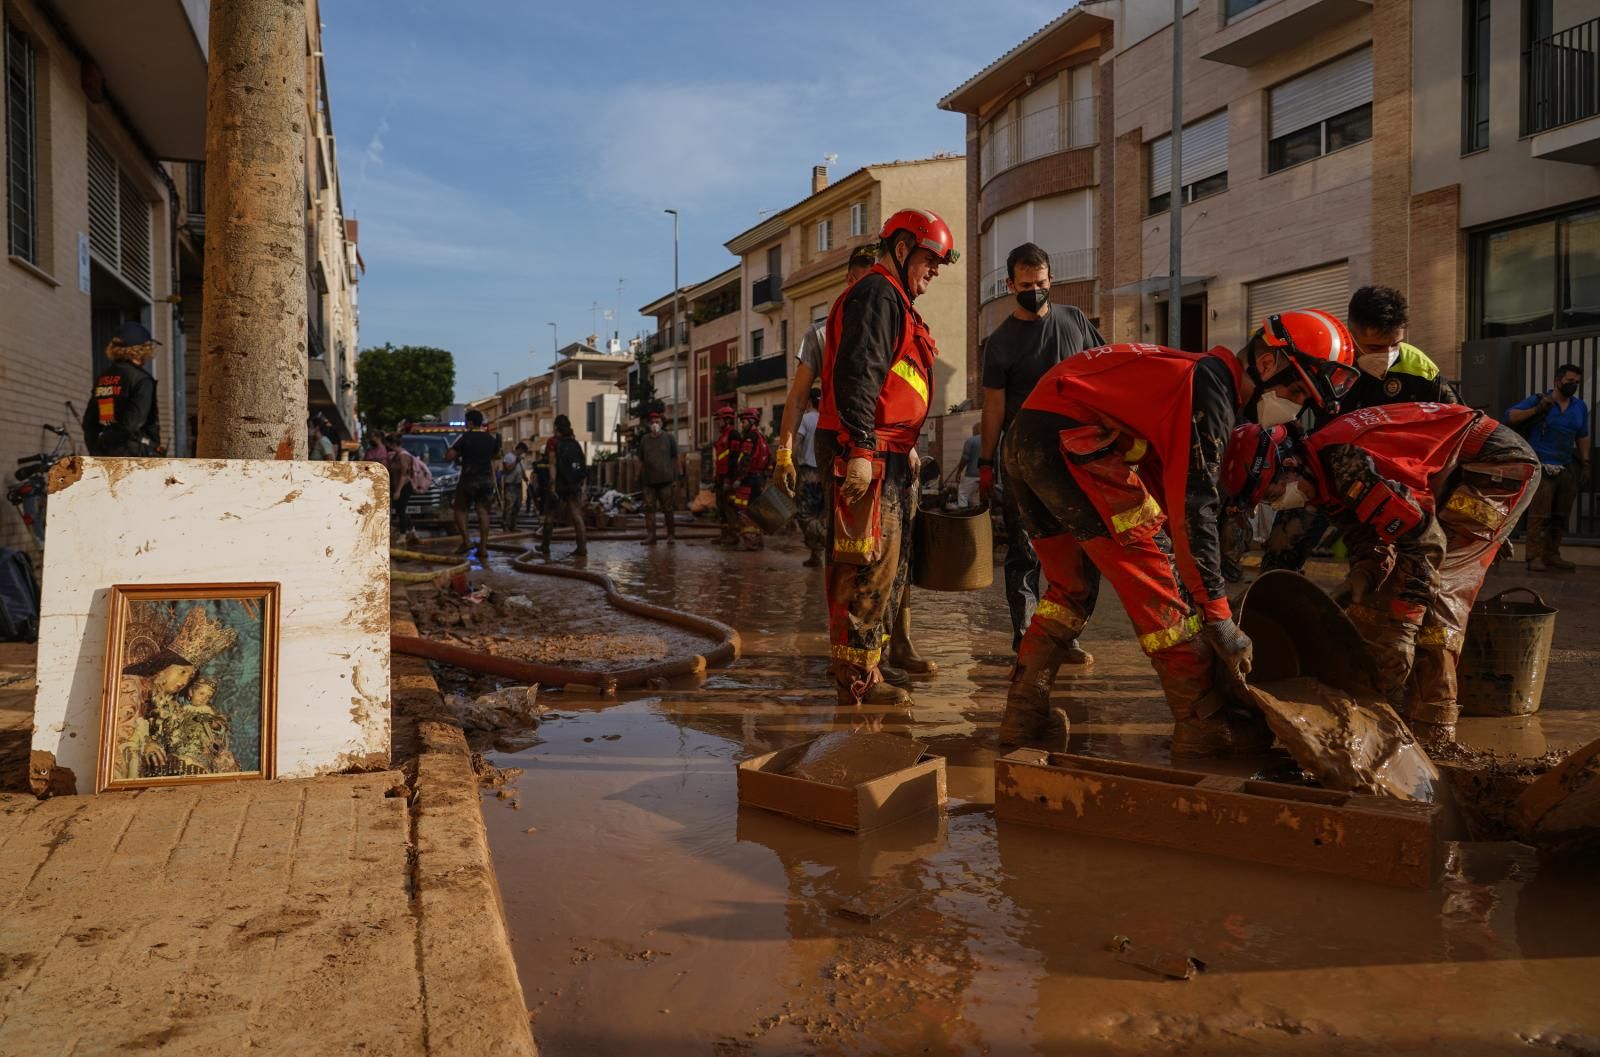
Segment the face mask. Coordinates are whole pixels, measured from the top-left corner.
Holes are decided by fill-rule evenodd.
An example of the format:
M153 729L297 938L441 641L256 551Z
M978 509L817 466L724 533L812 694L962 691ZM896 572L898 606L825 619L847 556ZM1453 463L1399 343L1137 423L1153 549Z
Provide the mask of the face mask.
M1030 290L1018 291L1015 295L1016 301L1023 310L1031 314L1037 315L1040 311L1049 301L1049 289L1034 289Z
M1380 353L1364 354L1357 357L1357 365L1365 373L1376 378L1384 377L1397 357L1397 353Z
M649 427L651 432L656 433L660 432L662 428L661 423L657 422L651 422Z
M1262 427L1269 428L1293 421L1302 411L1301 405L1289 400L1278 393L1269 391L1261 395L1257 404L1257 421Z
M1284 491L1280 497L1269 502L1269 506L1276 511L1284 511L1302 508L1306 505L1309 497L1305 491L1302 480L1294 479L1287 484Z
M1565 397L1570 398L1575 395L1580 384L1576 382L1566 382L1557 387L1558 391Z

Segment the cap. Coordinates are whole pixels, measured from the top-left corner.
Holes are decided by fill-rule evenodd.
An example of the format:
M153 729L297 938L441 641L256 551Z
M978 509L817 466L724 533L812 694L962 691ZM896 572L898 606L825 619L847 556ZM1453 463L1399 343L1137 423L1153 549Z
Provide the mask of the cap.
M136 321L129 321L120 325L112 339L118 344L124 346L133 346L147 344L163 344L154 339L146 326Z

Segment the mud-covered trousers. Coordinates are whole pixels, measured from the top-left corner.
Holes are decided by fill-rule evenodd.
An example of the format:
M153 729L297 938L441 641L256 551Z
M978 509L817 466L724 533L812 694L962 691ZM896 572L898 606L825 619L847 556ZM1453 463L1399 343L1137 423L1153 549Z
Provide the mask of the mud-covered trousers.
M1475 457L1462 463L1436 501L1437 526L1444 536L1443 556L1438 565L1436 583L1425 606L1408 605L1395 595L1405 582L1401 571L1394 572L1374 591L1347 610L1378 663L1383 691L1410 721L1450 727L1458 720L1457 667L1470 612L1498 550L1530 503L1539 481L1539 461L1522 437L1503 424L1491 434Z
M1200 636L1202 618L1177 577L1162 510L1133 466L1127 464L1108 433L1102 445L1095 443L1094 428L1037 408L1020 411L1001 449L1006 473L1048 584L1018 649L1019 670L1041 652L1062 650L1081 633L1095 606L1096 586L1083 572L1085 555L1115 589L1156 672L1175 719L1207 718L1223 705L1212 674L1213 652ZM1063 454L1063 432L1073 435L1073 454Z
M831 513L836 480L824 488L825 511L828 523L825 578L828 604L832 670L842 703L846 693L856 701L881 680L880 665L891 609L902 601L908 584L916 497L907 455L890 453L886 458L880 505L881 545L878 559L862 566L833 560L834 521Z

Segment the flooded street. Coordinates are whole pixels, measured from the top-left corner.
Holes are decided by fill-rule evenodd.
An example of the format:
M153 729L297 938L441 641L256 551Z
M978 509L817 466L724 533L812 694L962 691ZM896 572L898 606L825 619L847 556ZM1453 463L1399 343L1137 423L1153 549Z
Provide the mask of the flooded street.
M545 693L539 745L490 760L523 771L509 800L487 794L483 805L521 980L545 1056L715 1054L1381 1053L1444 1048L1453 1053L1600 1052L1600 910L1593 868L1546 868L1520 844L1452 844L1444 879L1431 890L1406 890L996 822L992 809L994 738L1007 676L1009 633L1000 586L975 594L914 593L913 638L942 670L918 684L910 711L838 711L828 679L822 579L791 549L735 554L694 542L646 550L631 542L595 542L587 567L610 575L623 593L729 622L744 635L743 659L703 680L612 700ZM950 809L857 838L736 804L735 763L834 730L906 731L947 759ZM1097 661L1089 673L1056 685L1072 721L1070 752L1166 764L1170 715L1110 590L1084 639ZM1530 718L1464 722L1464 741L1532 755L1599 735L1593 615L1563 613L1543 712ZM658 625L582 605L588 586L516 574L495 555L496 585L518 580L533 601L563 615L562 632L662 633ZM870 924L838 915L837 907L871 885L884 882L916 893L909 903ZM1185 982L1155 976L1129 955L1195 957L1205 969ZM1557 605L1578 607L1587 572L1560 584Z

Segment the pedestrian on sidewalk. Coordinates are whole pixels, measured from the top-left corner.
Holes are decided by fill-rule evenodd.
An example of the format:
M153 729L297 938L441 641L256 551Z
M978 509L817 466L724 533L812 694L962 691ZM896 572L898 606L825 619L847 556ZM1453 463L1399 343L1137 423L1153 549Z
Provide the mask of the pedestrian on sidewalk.
M410 499L418 493L417 484L419 473L428 475L431 483L431 476L422 460L416 458L402 446L398 434L389 435L386 445L382 434L375 434L376 449L369 449L369 455L374 450L382 454L381 460L388 468L391 486L391 512L395 527L407 543L417 543L417 537L409 511Z
M1573 506L1589 472L1592 451L1587 404L1577 395L1584 377L1579 365L1568 363L1557 367L1550 390L1531 395L1508 410L1507 424L1527 438L1542 465L1542 477L1527 514L1527 570L1537 572L1549 569L1571 573L1577 565L1561 557L1560 546Z
M656 519L658 510L665 512L667 543L675 546L675 494L678 477L678 445L675 436L663 430L662 414L652 410L647 416L647 431L637 439L636 446L640 461L646 518L646 539L641 541L643 545L654 546L657 540Z
M155 380L145 366L155 355L160 344L141 323L131 322L122 325L109 342L105 352L108 363L96 378L92 396L81 423L88 453L97 456L122 457L152 457L160 451L160 423Z
M1050 298L1051 275L1048 253L1033 243L1022 243L1010 252L1007 259L1007 288L1015 297L1012 311L991 334L983 347L981 441L979 493L984 502L992 498L995 463L1002 437L1041 378L1056 365L1086 349L1104 345L1104 339L1079 308L1067 305L1052 305ZM1004 568L1006 593L1013 634L1012 647L1016 652L1042 596L1040 563L1024 527L1012 480L1004 479L1000 506L1007 544ZM1066 652L1064 664L1083 666L1092 662L1092 657L1074 642ZM1094 591L1098 586L1098 574L1085 556L1083 576Z
M982 421L974 424L971 436L964 442L961 454L961 478L958 486L957 501L958 508L968 508L976 506L980 501L981 468L982 456Z
M467 429L445 453L447 460L460 466L460 475L452 502L457 533L460 538L456 553L467 553L470 549L470 535L467 522L468 508L476 508L480 533L478 553L481 560L487 562L487 546L490 536L490 506L495 490L495 460L501 449L500 436L484 429L484 415L476 408L467 410L465 417Z
M502 494L501 499L502 527L508 533L517 531L519 516L522 510L529 481L528 446L520 441L505 457L502 464Z
M569 418L560 414L555 420L555 434L547 444L551 490L551 501L547 507L542 528L540 550L546 557L550 554L554 528L558 514L564 514L574 531L576 542L575 557L585 557L587 553L583 505L588 471L585 454L581 444L577 442Z

